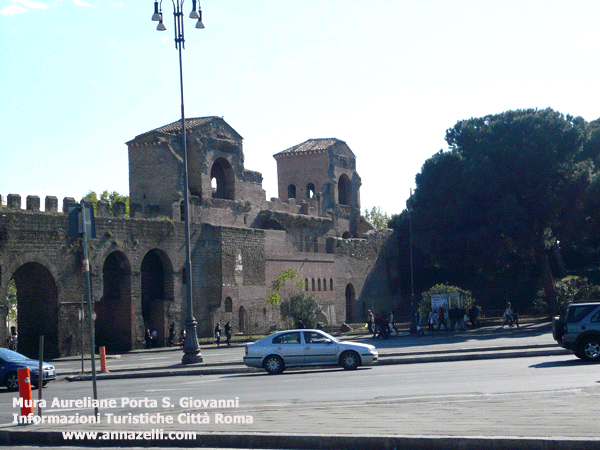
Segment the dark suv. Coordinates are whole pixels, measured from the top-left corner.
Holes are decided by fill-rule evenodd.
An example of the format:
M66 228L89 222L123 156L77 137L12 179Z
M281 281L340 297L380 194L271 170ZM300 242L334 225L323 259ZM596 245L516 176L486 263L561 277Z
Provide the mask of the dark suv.
M594 302L592 303L571 303L567 305L566 311L564 316L556 316L553 320L553 337L560 346L573 351L578 358L589 361L594 360L600 360L600 302Z

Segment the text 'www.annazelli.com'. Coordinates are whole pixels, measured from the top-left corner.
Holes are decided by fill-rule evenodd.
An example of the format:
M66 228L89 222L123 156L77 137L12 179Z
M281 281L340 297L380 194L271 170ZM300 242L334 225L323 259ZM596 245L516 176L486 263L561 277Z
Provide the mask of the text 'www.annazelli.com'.
M153 429L149 431L133 432L135 431L106 431L102 432L86 431L62 431L63 440L90 440L139 441L170 440L174 441L181 440L196 440L196 432L190 431L176 431L166 432L162 429Z

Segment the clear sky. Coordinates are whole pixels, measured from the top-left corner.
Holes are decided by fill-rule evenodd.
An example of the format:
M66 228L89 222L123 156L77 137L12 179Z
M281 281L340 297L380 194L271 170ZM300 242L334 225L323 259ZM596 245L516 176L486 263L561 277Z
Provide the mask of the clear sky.
M460 120L522 108L550 108L591 121L600 117L600 3L596 0L362 0L201 0L205 30L195 29L193 19L185 19L186 48L183 57L186 117L221 116L244 138L245 167L262 173L268 198L277 196L276 162L271 155L312 138L337 138L346 142L357 157L357 170L362 179L361 208L378 206L390 214L400 213L424 161L445 146L445 131ZM171 0L163 1L167 31L156 32L156 22L152 22L153 0L0 0L0 195L21 194L24 209L26 195L50 196L82 198L89 190L129 193L127 143L134 136L180 119L178 56L174 43ZM191 10L191 0L184 2L185 15Z

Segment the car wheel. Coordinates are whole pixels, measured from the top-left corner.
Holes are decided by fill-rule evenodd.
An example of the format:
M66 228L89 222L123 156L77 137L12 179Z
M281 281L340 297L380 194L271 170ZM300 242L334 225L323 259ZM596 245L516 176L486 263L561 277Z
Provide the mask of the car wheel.
M552 326L553 338L558 342L560 342L564 333L564 324L563 320L561 316L557 316L553 318Z
M360 357L356 352L352 351L347 351L341 354L340 361L340 365L346 370L355 370L360 364Z
M4 384L8 389L10 391L17 391L19 387L18 384L18 376L17 372L9 372L6 376L4 380Z
M275 355L271 355L266 358L263 364L266 371L271 375L278 374L282 373L285 367L283 361L280 357Z
M589 361L596 360L600 359L600 340L596 338L586 338L582 340L582 341L575 356L581 355L581 359Z

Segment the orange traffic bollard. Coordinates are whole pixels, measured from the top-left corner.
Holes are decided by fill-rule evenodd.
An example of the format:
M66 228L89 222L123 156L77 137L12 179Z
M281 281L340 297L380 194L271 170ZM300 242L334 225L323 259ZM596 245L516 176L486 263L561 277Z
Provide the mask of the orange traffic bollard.
M30 371L29 368L21 368L17 370L18 376L19 394L23 401L21 409L21 416L33 416L33 406Z
M106 365L106 354L105 347L103 346L99 348L100 355L101 371L102 372L108 372Z

